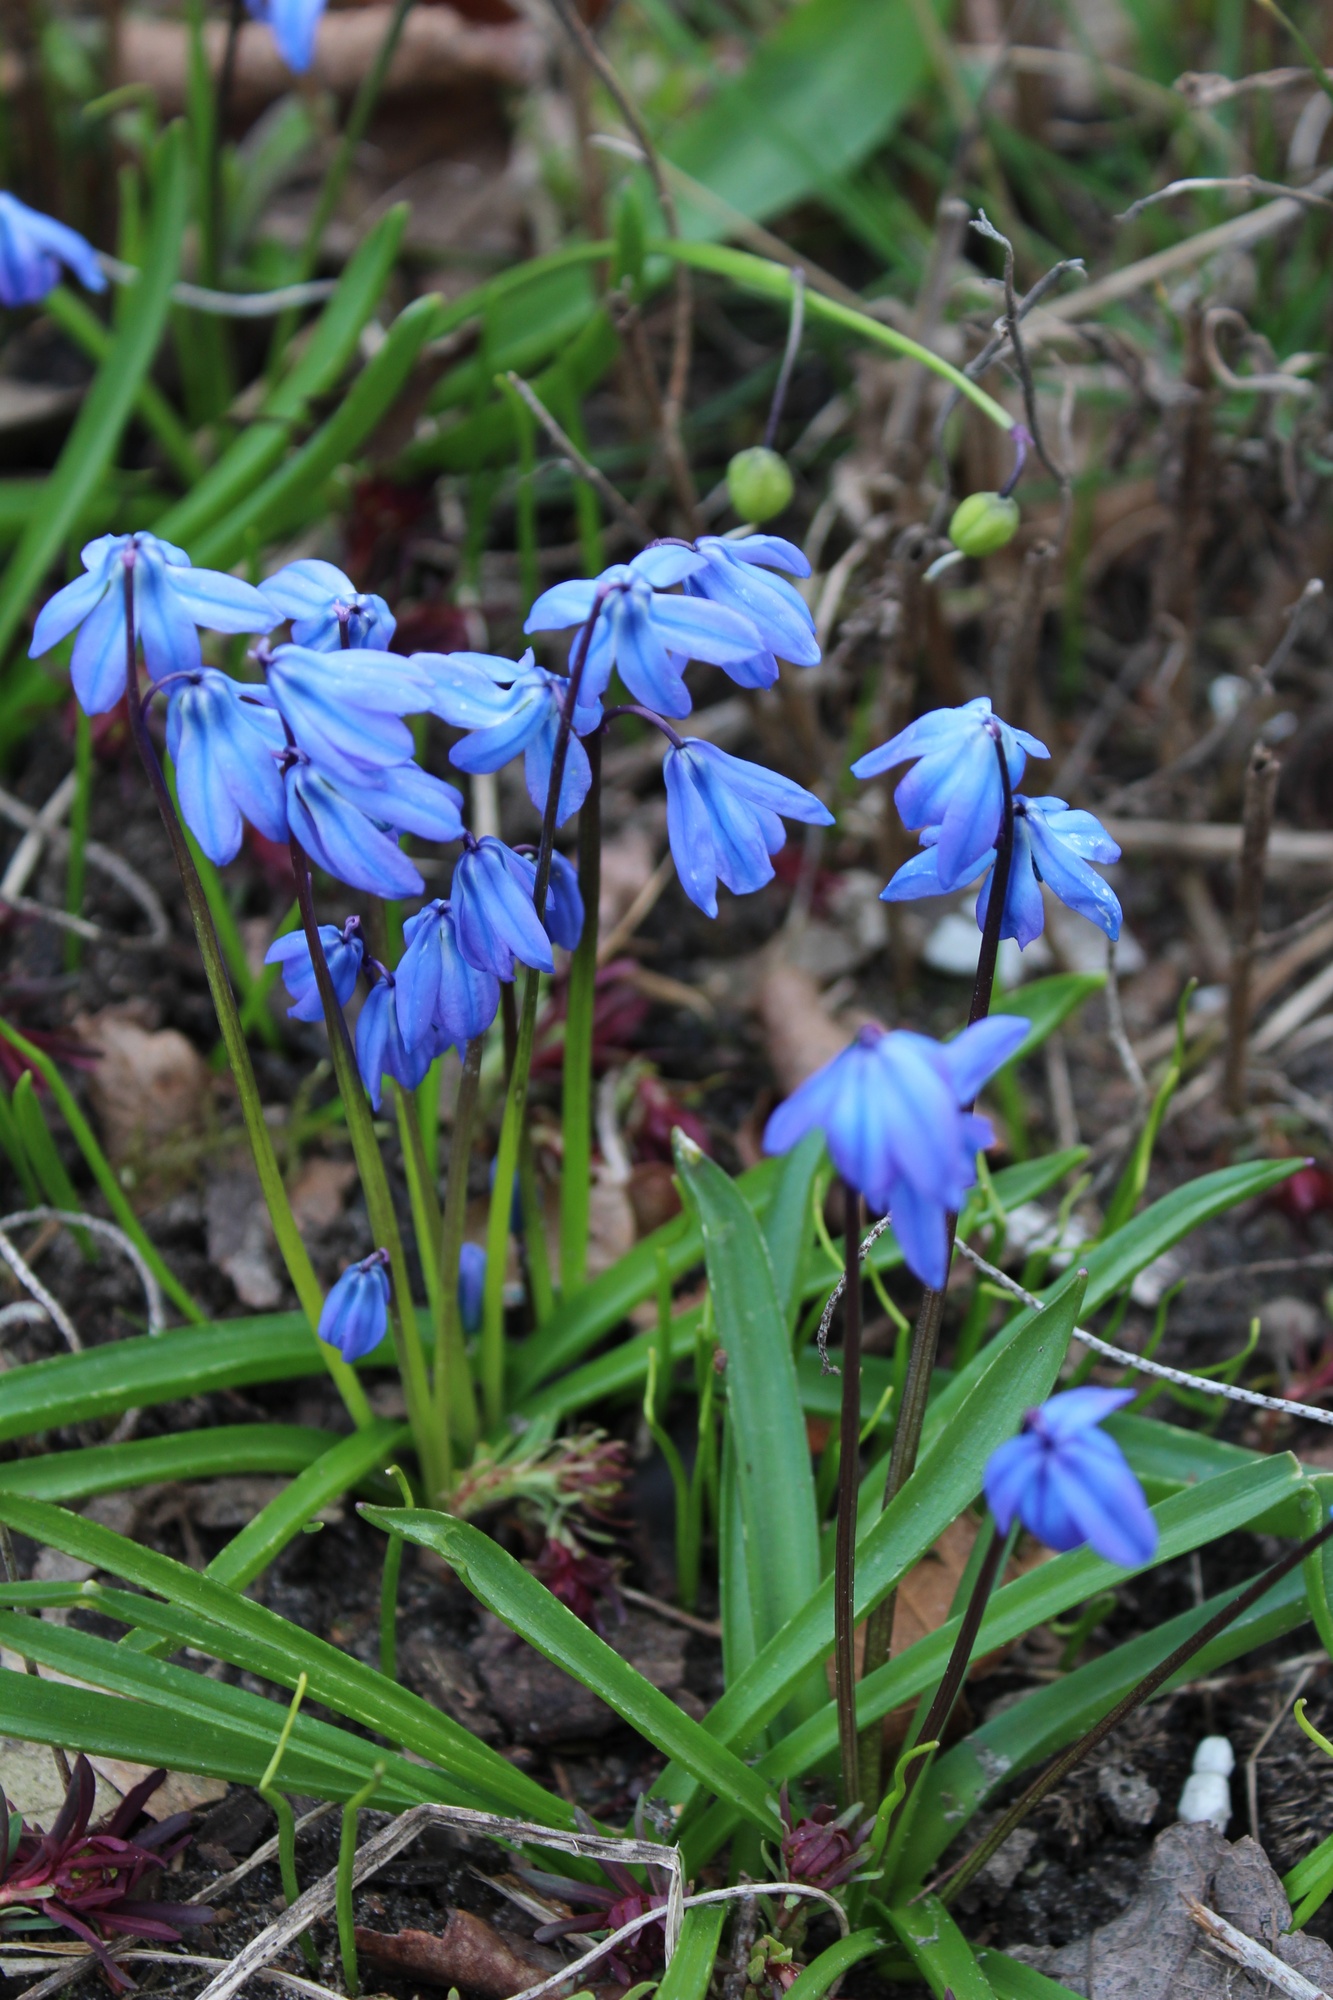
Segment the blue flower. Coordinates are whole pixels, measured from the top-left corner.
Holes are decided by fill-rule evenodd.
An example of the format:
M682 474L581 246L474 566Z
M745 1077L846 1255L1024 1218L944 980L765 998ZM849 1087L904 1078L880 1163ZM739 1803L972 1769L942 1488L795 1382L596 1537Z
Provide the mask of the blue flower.
M180 812L205 853L217 866L230 862L239 850L246 819L271 841L283 842L288 836L284 787L277 760L285 745L280 720L268 709L245 701L246 687L213 668L203 667L174 681L168 690L167 745L175 767Z
M318 1332L321 1339L340 1351L345 1361L354 1362L369 1354L380 1344L387 1330L389 1287L385 1269L389 1254L381 1248L345 1271L329 1291L321 1311Z
M278 939L267 949L264 962L281 966L283 980L294 1003L288 1010L289 1017L310 1023L321 1020L323 1012L311 952L303 929L298 929ZM341 931L333 925L321 925L318 930L338 1004L345 1006L352 996L364 954L359 915L349 915Z
M534 879L532 865L493 835L477 840L465 835L467 845L454 870L451 895L458 946L470 964L506 982L514 977L516 961L548 973L555 971L550 940L537 915L532 898Z
M1119 859L1120 849L1093 815L1054 797L1033 799L1015 795L1014 844L1000 938L1014 938L1025 949L1044 929L1043 881L1065 905L1099 926L1113 940L1119 937L1123 914L1115 893L1089 865L1091 859L1106 864ZM937 862L939 828L925 828L921 835L924 850L902 865L880 896L885 901L913 900L942 893ZM993 847L980 861L987 874L975 906L978 925L984 927L991 891L995 853Z
M299 74L307 71L313 61L317 28L328 0L245 0L253 18L269 27L280 55L290 69Z
M100 537L82 548L85 573L55 594L37 617L29 657L37 658L80 626L70 665L74 691L85 712L96 715L112 708L125 692L126 658L123 591L125 566L132 569L135 626L150 674L157 680L174 671L196 671L202 663L197 627L228 633L263 633L275 624L274 611L257 589L227 574L192 568L186 552L147 533Z
M462 1047L488 1030L499 1006L499 979L488 970L476 968L464 957L457 940L454 912L449 902L436 899L403 924L406 947L395 973L398 1019L404 1039L410 1045L421 1043L436 1029L446 1044Z
M765 646L752 620L727 606L704 599L664 595L665 590L708 566L706 558L684 546L660 545L646 549L628 564L612 565L597 578L565 582L543 593L532 607L525 625L526 632L552 631L585 624L600 596L604 600L588 648L575 724L581 732L607 687L614 667L635 699L664 714L678 718L690 712L691 700L682 675L691 658L742 671Z
M313 863L350 887L389 898L419 894L424 886L420 873L384 827L395 823L378 815L374 818L314 768L301 752L286 752L285 779L288 827ZM391 807L391 795L386 794L381 806Z
M859 779L869 779L909 759L920 759L896 787L895 802L908 828L939 827L936 866L943 891L948 893L974 879L998 836L1004 809L1004 791L996 750L997 741L1003 746L1011 788L1021 779L1027 755L1045 758L1050 754L1038 739L993 717L989 698L979 697L957 708L935 710L913 722L880 748L864 755L850 768Z
M413 654L411 664L425 668L433 678L432 712L451 725L471 731L449 751L454 767L470 773L497 771L520 753L525 756L525 777L529 796L538 813L544 813L550 782L553 753L568 682L565 677L536 667L530 649L519 662L478 653ZM592 783L588 755L576 734L570 734L556 823L560 824L580 808ZM580 704L579 717L584 733L601 722L600 703Z
M408 1045L401 1032L395 1000L395 983L392 975L382 971L363 1003L356 1025L355 1046L358 1069L374 1110L380 1110L383 1078L391 1077L408 1089L414 1089L425 1076L436 1054L441 1052L433 1030L419 1043Z
M1089 1544L1106 1561L1130 1569L1150 1562L1157 1547L1157 1529L1140 1486L1118 1445L1096 1426L1109 1414L1134 1398L1135 1391L1086 1387L1060 1393L1025 1414L1022 1433L999 1447L989 1458L984 1479L986 1497L1000 1533L1006 1533L1016 1517L1038 1539L1059 1552Z
M93 248L77 231L32 208L8 192L0 192L0 303L10 308L38 303L59 283L62 264L70 268L86 288L100 293L108 284Z
M560 853L553 851L545 915L547 933L553 943L568 951L576 949L582 935L584 919L584 906L579 886L577 869ZM528 871L529 893L535 900L536 862L531 852L523 852L518 855Z
M457 841L463 834L461 793L451 784L428 773L412 762L365 772L357 780L341 775L336 781L338 791L372 819L384 826L437 842Z
M776 535L754 534L736 539L703 536L694 543L696 552L705 557L705 566L685 577L685 595L705 597L750 618L760 635L764 649L742 665L727 668L731 678L746 686L769 686L777 679L779 657L801 667L817 664L821 656L813 615L797 590L783 578L769 573L775 567L806 578L811 574L808 560L794 544Z
M279 646L264 658L268 694L291 731L294 741L326 775L337 781L363 782L378 768L409 763L415 743L403 716L426 711L431 694L427 677L405 659L381 650L359 649L326 653L292 643Z
M345 630L347 648L388 649L397 624L383 596L357 592L348 577L329 562L305 558L285 566L259 586L262 595L272 604L278 618L290 620L293 643L317 651L343 651Z
M461 1247L458 1286L458 1297L460 1317L464 1333L470 1336L478 1332L482 1322L486 1265L486 1251L481 1245L465 1241Z
M833 817L818 798L798 784L698 739L682 742L677 738L665 755L664 766L670 847L681 883L690 899L711 918L717 915L717 884L719 880L738 894L753 892L773 877L771 858L786 842L780 815L809 824L832 825Z
M889 1214L908 1265L922 1281L940 1290L948 1277L947 1215L957 1212L975 1181L975 1154L994 1141L989 1123L968 1109L983 1083L1010 1058L1029 1030L1027 1021L1008 1016L981 1020L944 1045L914 1032L864 1027L850 1045L806 1080L770 1117L762 1141L768 1153L786 1152L811 1130L823 1132L833 1163L847 1182L863 1194L873 1214Z

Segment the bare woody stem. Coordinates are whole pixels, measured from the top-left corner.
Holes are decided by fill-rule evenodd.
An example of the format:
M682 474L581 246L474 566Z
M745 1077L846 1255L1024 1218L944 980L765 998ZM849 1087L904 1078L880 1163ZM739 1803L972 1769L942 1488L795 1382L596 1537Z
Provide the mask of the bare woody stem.
M1247 767L1244 792L1242 842L1235 910L1229 995L1224 1097L1227 1110L1237 1117L1245 1110L1247 1051L1251 1006L1252 972L1261 913L1267 851L1280 773L1280 763L1262 743L1255 745Z
M901 1407L897 1415L883 1502L886 1508L902 1489L916 1465L936 1361L944 1307L944 1291L926 1287L913 1336ZM1003 793L1003 810L968 1022L969 1026L988 1016L992 999L1002 924L1012 866L1014 842L1014 801L1003 741L997 733L995 746ZM889 1658L897 1591L884 1598L867 1619L863 1668L865 1676L879 1669ZM861 1744L862 1797L870 1807L877 1805L881 1790L882 1734L877 1724L863 1732ZM947 1219L946 1267L952 1257L957 1216Z
M375 1242L388 1252L394 1304L390 1322L416 1450L430 1501L437 1501L448 1489L452 1472L448 1430L438 1431L434 1422L430 1388L403 1247L382 1158L343 1012L334 989L315 912L309 859L294 833L289 842L301 919L324 1012L335 1074Z
M1314 1535L1303 1541L1251 1583L1163 1659L1063 1755L1055 1759L973 1850L952 1870L933 1885L947 1904L955 1899L1021 1822L1085 1757L1239 1617L1243 1615L1333 1536L1332 1518Z
M861 1798L859 1787L854 1648L855 1624L855 1551L859 1479L861 1340L861 1273L860 1268L861 1196L849 1183L843 1182L846 1266L843 1299L843 1332L839 1462L834 1579L834 1648L835 1688L844 1808Z
M276 1240L297 1297L314 1334L318 1327L324 1297L296 1225L264 1115L257 1080L207 900L148 728L138 683L137 650L134 619L133 563L127 562L123 574L126 645L126 700L132 736L163 820L184 889L224 1046L236 1083L246 1131ZM373 1414L355 1371L322 1341L316 1344L357 1428L372 1424Z

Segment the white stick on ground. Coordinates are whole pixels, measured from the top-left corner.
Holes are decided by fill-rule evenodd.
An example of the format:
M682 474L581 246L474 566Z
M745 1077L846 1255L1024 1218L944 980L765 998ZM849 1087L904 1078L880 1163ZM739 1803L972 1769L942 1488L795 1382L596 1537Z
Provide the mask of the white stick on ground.
M1289 2000L1329 2000L1325 1992L1264 1947L1192 1897L1184 1894L1183 1899L1190 1916L1217 1950L1233 1963L1244 1968Z

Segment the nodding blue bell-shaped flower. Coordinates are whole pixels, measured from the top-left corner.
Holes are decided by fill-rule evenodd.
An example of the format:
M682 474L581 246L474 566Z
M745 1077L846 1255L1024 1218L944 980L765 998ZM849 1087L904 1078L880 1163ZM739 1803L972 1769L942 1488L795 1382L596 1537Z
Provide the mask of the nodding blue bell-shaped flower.
M1098 1427L1115 1410L1134 1399L1135 1390L1085 1387L1059 1393L1025 1414L1022 1433L999 1447L988 1459L984 1482L987 1501L1001 1534L1005 1534L1016 1518L1038 1539L1057 1552L1088 1545L1107 1562L1134 1569L1151 1561L1157 1547L1157 1528L1140 1485L1117 1443Z
M425 884L418 870L398 846L396 838L382 827L392 823L380 812L374 818L314 768L309 759L298 752L284 753L284 778L289 829L312 862L349 887L391 898L420 894ZM382 807L392 807L388 796L380 802Z
M695 543L696 552L704 557L704 565L684 579L685 595L704 597L750 618L759 634L762 648L746 662L724 668L733 680L748 686L769 686L777 679L779 658L800 666L816 665L822 657L813 615L798 591L774 569L808 578L811 567L802 552L792 543L777 535L754 534L733 539L703 535Z
M666 716L680 717L690 713L691 699L682 677L689 660L709 662L729 672L765 651L763 639L752 620L720 603L665 593L706 566L704 558L685 545L651 545L629 563L613 565L596 578L559 583L536 599L524 628L531 634L584 625L599 602L601 606L588 648L574 726L586 729L586 715L605 693L614 667L635 699Z
M577 947L583 932L584 907L578 883L578 871L560 852L552 852L545 916L547 934L554 945L571 952ZM536 880L535 850L522 850L517 853L529 872L530 895L535 892Z
M328 1293L321 1311L318 1329L319 1338L339 1350L344 1360L351 1364L372 1352L383 1341L388 1325L389 1286L386 1270L388 1251L380 1248L344 1271Z
M441 1052L433 1031L413 1046L406 1042L399 1027L393 976L382 969L364 1002L356 1026L355 1049L359 1072L373 1108L379 1111L384 1077L391 1077L406 1089L413 1089L423 1080L436 1054Z
M402 716L425 712L429 704L430 682L408 660L382 650L362 649L328 652L286 643L263 655L268 696L290 729L293 741L325 776L339 783L363 783L387 767L407 766L414 754L414 739Z
M895 801L905 825L913 829L937 826L936 866L943 893L950 893L974 880L997 841L1004 812L1004 791L996 745L1003 750L1011 788L1019 783L1028 755L1045 759L1050 754L1040 740L994 717L988 697L979 697L959 707L931 711L896 734L888 743L858 759L851 769L859 779L868 779L910 759L918 760L896 788Z
M948 1273L947 1215L958 1211L976 1178L975 1155L994 1141L989 1122L967 1110L984 1082L1011 1057L1030 1029L1026 1021L1006 1015L976 1022L947 1044L909 1031L889 1031L867 1024L848 1047L808 1078L769 1118L762 1142L767 1153L787 1152L812 1129L822 1132L835 1167L875 1215L889 1214L908 1265L922 1282L942 1290Z
M382 595L358 592L349 578L332 564L318 559L301 559L285 566L258 586L261 593L273 606L278 618L289 620L294 644L320 652L353 649L388 650L397 622Z
M455 866L451 892L457 942L466 960L504 982L514 978L516 962L550 973L555 970L549 935L538 917L532 899L534 877L531 864L493 835L478 840L467 834L464 852Z
M487 1031L499 1007L500 981L490 970L476 968L464 955L457 940L455 913L449 901L436 899L404 923L405 950L395 972L396 1007L403 1038L410 1047L425 1042L436 1030L445 1043L461 1048Z
M471 1336L479 1332L482 1321L487 1260L485 1248L475 1243L465 1241L461 1247L458 1287L459 1313L464 1334Z
M717 885L720 881L739 895L752 892L773 878L771 856L786 844L782 816L813 825L833 825L833 816L816 796L798 784L699 739L685 741L675 738L664 759L670 848L681 884L689 898L709 917L717 916Z
M304 74L311 66L314 56L317 29L328 0L245 0L251 16L270 29L279 53L287 67L297 74Z
M265 954L265 963L282 967L282 977L294 1004L287 1010L290 1018L312 1023L324 1017L310 948L303 930L298 929L274 941ZM334 925L320 925L319 933L336 999L344 1007L352 996L364 956L360 917L354 914L347 918L341 931Z
M83 285L96 293L106 290L107 281L95 251L82 235L58 220L30 207L8 191L0 191L0 304L10 308L37 304L59 284L62 265L70 269Z
M270 709L245 700L247 687L215 669L203 667L170 679L168 686L167 743L175 768L180 813L209 859L219 866L229 863L240 849L245 820L274 843L288 839L284 786L278 761L286 742L280 720Z
M527 791L537 813L544 813L549 788L555 741L569 684L566 678L535 666L531 649L517 662L479 653L417 654L410 657L433 677L432 711L451 725L469 731L449 752L454 767L470 773L498 771L520 753L524 756ZM591 786L591 766L577 733L570 734L555 824L563 824L582 804ZM584 734L601 723L600 703L580 704L578 723Z
M159 680L175 672L197 672L203 664L198 635L199 628L226 633L265 633L277 622L271 606L255 587L224 573L193 568L185 551L146 532L129 535L104 535L82 549L85 573L50 598L36 620L29 656L37 659L78 628L71 660L71 677L76 697L89 715L112 709L126 691L124 576L130 571L135 628L150 675Z

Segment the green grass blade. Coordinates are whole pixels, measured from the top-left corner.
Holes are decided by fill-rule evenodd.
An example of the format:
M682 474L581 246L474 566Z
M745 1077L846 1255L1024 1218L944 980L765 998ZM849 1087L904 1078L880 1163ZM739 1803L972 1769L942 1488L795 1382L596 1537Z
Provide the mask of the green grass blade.
M260 1423L220 1426L137 1441L45 1454L0 1465L0 1487L49 1502L68 1503L132 1487L241 1474L300 1474L337 1442L332 1433L297 1425Z
M989 1981L996 2000L1080 2000L1071 1989L1028 1966L996 1950L984 1949L977 1953L978 1963Z
M786 2000L822 2000L822 1996L854 1966L883 1948L883 1940L875 1930L863 1929L851 1933L823 1950L803 1969L787 1992Z
M169 310L171 289L178 275L189 193L182 126L174 123L162 137L154 163L154 198L149 238L141 278L132 289L121 326L85 400L36 509L0 580L0 659L7 654L49 569L59 556L77 520L112 463L140 389L152 365Z
M1010 1059L1011 1064L1023 1061L1047 1040L1088 998L1104 989L1106 982L1105 974L1070 973L1053 975L1001 994L992 1001L991 1012L1016 1014L1029 1020L1031 1029Z
M359 1511L374 1524L434 1551L453 1567L473 1594L553 1663L592 1690L652 1744L692 1773L696 1780L730 1802L772 1837L781 1833L775 1798L768 1785L642 1676L491 1538L467 1523L428 1510L363 1507Z
M686 1911L677 1948L657 1987L656 2000L705 2000L716 1961L727 1906L720 1903Z
M956 1923L937 1896L926 1895L908 1904L887 1909L889 1920L934 1995L952 1994L954 2000L995 2000L993 1990Z
M203 476L205 468L180 417L155 383L145 376L135 399L136 411L187 488ZM113 344L114 335L78 295L63 286L56 286L43 300L43 310L99 367L105 362Z

